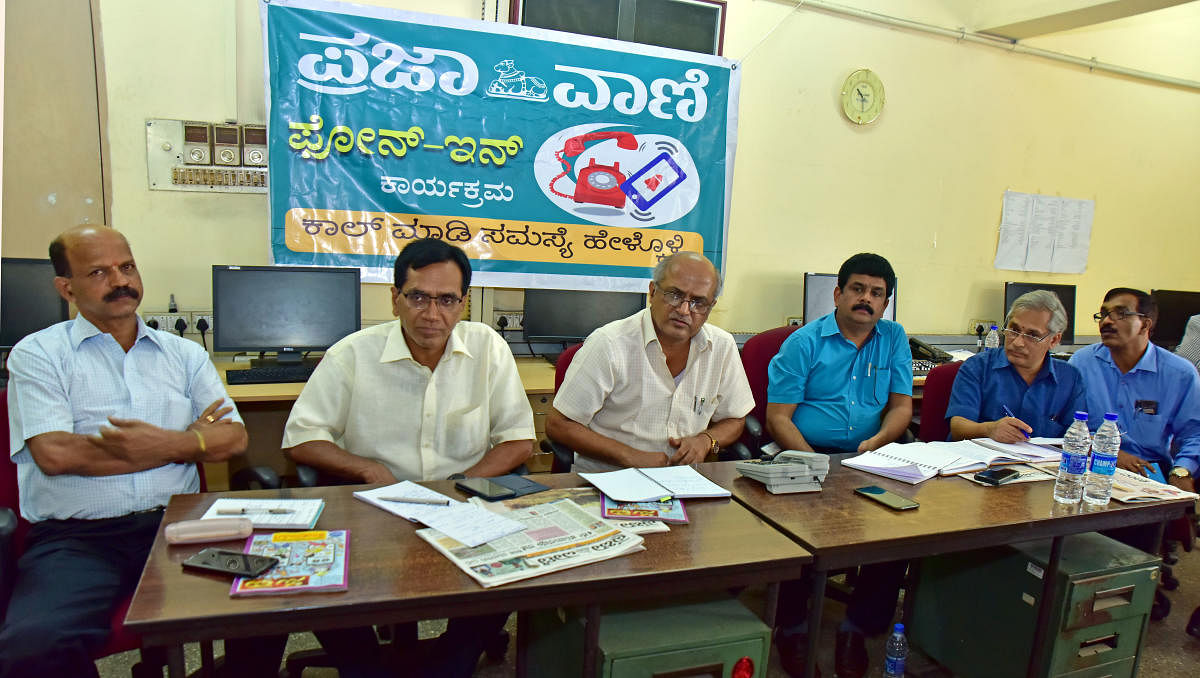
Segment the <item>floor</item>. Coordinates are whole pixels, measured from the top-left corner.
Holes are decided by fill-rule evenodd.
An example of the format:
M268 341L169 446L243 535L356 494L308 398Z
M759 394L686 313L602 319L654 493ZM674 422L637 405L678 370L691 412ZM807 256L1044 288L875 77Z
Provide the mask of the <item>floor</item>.
M1200 665L1200 639L1187 635L1184 629L1193 610L1200 606L1200 551L1182 554L1174 569L1174 574L1181 582L1179 589L1166 593L1172 604L1171 612L1166 619L1151 623L1142 653L1139 676L1153 678L1194 678ZM833 676L833 659L832 640L835 628L843 614L842 604L827 599L824 612L823 637L830 640L824 645L818 660L825 676ZM138 652L127 652L100 660L97 664L102 678L128 678L130 666L138 660ZM482 663L475 675L479 678L508 678L515 675L514 665L515 649L511 644L505 661L496 663ZM914 653L909 663L910 675L916 678L952 678L951 674ZM870 642L871 668L867 676L880 676L883 648L886 638L880 637ZM318 646L311 634L293 634L289 642L289 651ZM444 627L444 621L437 620L421 623L420 634L423 638L436 636ZM743 593L743 601L752 609L761 610L762 591L753 589ZM199 654L196 644L186 647L189 672L199 668ZM773 652L765 678L788 678L777 665L777 658ZM337 672L332 670L307 670L304 678L333 678ZM510 634L515 638L515 616L509 619ZM220 656L222 647L217 643L216 653Z

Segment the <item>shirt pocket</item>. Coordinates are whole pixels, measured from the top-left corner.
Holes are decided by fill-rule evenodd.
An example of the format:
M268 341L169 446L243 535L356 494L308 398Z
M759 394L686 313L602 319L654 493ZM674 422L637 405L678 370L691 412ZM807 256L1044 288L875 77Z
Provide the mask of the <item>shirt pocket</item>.
M878 406L886 405L889 396L890 376L890 372L884 368L875 367L872 372L872 376L867 381L867 387L868 391L864 396L865 402Z
M1147 451L1166 451L1165 423L1166 418L1158 414L1153 415L1139 411L1134 413L1127 437L1131 438ZM1122 449L1130 449L1124 443Z
M444 421L446 444L440 452L444 456L460 460L473 460L489 449L488 421L487 412L481 404L446 413Z

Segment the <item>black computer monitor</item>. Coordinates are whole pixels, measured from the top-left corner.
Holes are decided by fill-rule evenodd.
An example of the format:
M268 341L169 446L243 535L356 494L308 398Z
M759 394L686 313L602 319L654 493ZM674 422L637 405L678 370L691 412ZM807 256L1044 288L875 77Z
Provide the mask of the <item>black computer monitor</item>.
M1151 337L1153 343L1173 351L1182 340L1189 318L1200 313L1200 292L1171 290L1151 290L1158 307L1158 319L1152 330Z
M1004 289L1004 307L1001 313L1001 317L1005 316L1015 300L1026 293L1037 290L1047 290L1055 293L1063 305L1067 316L1067 324L1062 334L1061 345L1072 345L1075 341L1075 320L1076 286L1070 285L1024 282L1005 282Z
M804 289L803 322L806 324L814 321L834 310L834 291L838 284L838 275L834 273L804 273ZM897 285L893 289L888 305L883 314L883 318L894 321L896 317L896 299Z
M67 319L69 311L68 304L59 294L53 283L55 272L49 259L15 258L6 257L0 260L0 350L9 350L25 336Z
M626 317L646 307L646 294L618 292L581 291L530 288L524 291L523 325L525 337L527 342L554 342L573 343L582 341L595 329L614 320Z
M218 352L275 351L278 363L300 363L305 351L326 349L342 338L360 329L360 271L356 268L227 266L213 265L212 270L213 326L213 350Z

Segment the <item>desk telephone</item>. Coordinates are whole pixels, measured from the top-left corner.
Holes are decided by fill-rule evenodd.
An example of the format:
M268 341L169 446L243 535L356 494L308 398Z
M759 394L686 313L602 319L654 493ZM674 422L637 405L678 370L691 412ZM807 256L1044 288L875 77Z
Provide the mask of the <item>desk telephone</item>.
M952 356L946 352L922 341L916 338L909 336L911 354L914 359L926 360L938 364L949 362L953 360Z

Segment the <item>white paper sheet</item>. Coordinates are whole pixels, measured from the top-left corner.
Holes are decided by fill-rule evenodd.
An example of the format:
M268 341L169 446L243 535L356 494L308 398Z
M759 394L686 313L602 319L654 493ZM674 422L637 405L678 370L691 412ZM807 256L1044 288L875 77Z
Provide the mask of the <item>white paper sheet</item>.
M1001 223L994 266L999 269L1072 273L1083 273L1086 269L1095 205L1094 201L1005 191L1003 200Z
M460 502L411 481L404 481L395 484L365 491L353 492L354 496L373 505L414 522L419 522L435 529L469 547L474 547L519 531L524 527L518 522L465 502ZM381 497L403 497L447 500L447 505L431 505L386 501Z

